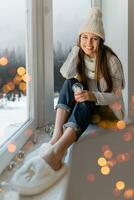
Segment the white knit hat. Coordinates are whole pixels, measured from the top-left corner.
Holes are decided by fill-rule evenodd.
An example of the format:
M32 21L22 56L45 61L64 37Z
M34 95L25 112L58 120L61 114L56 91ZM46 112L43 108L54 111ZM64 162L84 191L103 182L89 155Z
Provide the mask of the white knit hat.
M103 26L102 17L102 13L99 8L95 7L92 7L90 10L88 18L87 18L81 27L79 31L79 35L81 35L83 33L88 32L93 33L97 35L103 39L104 41L105 39L105 35Z

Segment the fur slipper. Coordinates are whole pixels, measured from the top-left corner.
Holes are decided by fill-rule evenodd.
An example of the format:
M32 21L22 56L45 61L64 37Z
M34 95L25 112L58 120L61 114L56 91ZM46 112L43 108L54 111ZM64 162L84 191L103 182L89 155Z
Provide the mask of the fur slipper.
M32 152L31 152L25 157L24 162L29 161L27 160L31 159L36 156L44 157L45 154L48 149L49 151L50 147L51 149L53 145L52 145L49 143L43 143L40 147L36 149Z
M33 195L40 193L44 191L50 187L60 179L67 171L67 165L63 164L64 165L60 169L56 171L52 169L52 168L45 160L38 156L31 159L24 163L22 167L16 171L12 178L10 182L15 190L19 192L19 194L28 196Z

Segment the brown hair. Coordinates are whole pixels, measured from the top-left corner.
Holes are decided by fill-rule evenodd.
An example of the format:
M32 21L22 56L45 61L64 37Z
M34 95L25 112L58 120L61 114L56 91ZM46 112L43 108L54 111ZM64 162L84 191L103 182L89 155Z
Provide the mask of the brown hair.
M111 48L105 45L104 46L104 42L102 38L100 38L100 40L98 50L96 57L95 75L96 80L98 89L100 92L100 85L99 81L101 76L103 76L107 84L107 90L104 92L111 92L113 88L113 84L112 80L108 66L107 54L108 52L113 55L117 57L119 59L116 54L115 54ZM83 50L82 51L81 47L78 54L79 60L77 67L77 71L81 78L81 80L85 88L88 88L87 81L87 77L85 73L85 69L84 54L85 54Z

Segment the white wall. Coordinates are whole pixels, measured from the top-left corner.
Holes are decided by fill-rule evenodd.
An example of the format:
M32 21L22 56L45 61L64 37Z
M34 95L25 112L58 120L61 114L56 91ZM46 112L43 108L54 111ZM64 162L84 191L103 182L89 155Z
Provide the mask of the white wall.
M106 36L106 44L110 46L113 49L120 59L123 65L124 72L125 76L126 86L124 91L123 92L124 99L125 103L126 113L126 120L128 116L127 112L128 110L128 1L126 0L102 0L102 8L104 25Z

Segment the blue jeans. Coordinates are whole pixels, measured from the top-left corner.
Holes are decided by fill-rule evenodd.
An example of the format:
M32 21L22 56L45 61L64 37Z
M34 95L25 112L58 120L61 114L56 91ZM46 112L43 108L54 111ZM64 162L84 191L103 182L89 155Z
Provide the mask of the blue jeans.
M73 127L76 132L76 136L78 138L75 140L79 140L78 139L86 129L89 124L91 121L92 115L95 108L96 107L94 102L88 101L80 102L76 102L74 97L74 93L72 89L72 85L77 82L79 82L77 79L73 78L66 80L65 81L60 92L59 98L58 101L56 108L62 108L68 111L69 111L69 116L68 120L63 126L63 128L71 127L72 129ZM84 89L86 89L85 87Z

